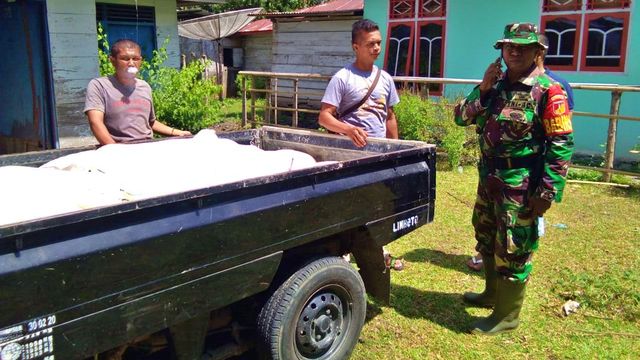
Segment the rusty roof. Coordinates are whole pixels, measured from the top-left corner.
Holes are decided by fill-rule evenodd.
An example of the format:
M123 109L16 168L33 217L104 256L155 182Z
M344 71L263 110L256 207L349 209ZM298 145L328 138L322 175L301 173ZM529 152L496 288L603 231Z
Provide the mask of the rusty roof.
M177 0L177 5L180 6L190 5L203 4L222 4L226 2L225 0Z
M242 35L252 34L253 33L268 32L273 30L273 22L269 19L260 19L252 22L243 27L238 33Z
M342 15L361 15L364 7L364 0L335 0L332 1L306 8L305 8L290 12L281 12L263 13L258 15L269 18L294 17L317 16Z

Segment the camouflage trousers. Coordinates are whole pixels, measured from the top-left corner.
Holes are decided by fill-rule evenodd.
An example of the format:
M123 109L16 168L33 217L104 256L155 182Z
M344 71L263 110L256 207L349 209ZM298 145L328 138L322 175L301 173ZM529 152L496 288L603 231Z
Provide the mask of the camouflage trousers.
M531 210L528 206L529 188L531 179L528 169L495 170L491 172L481 166L477 195L472 218L477 243L476 250L481 253L483 257L494 256L496 261L497 273L516 282L526 282L532 270L532 256L538 245L537 220L533 218Z

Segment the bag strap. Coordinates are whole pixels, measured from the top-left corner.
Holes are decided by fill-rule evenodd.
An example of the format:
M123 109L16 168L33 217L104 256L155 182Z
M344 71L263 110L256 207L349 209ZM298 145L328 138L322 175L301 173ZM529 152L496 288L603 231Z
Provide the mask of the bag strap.
M379 79L381 74L381 70L379 68L378 70L374 80L369 88L369 89L365 96L356 104L355 104L339 114L338 115L338 119L342 118L345 115L349 114L363 105L370 96L377 85Z

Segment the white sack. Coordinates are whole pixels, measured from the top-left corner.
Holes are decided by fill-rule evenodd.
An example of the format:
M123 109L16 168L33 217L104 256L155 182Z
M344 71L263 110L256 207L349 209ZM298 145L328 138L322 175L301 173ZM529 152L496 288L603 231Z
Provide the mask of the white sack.
M203 130L192 138L174 138L163 141L135 144L110 144L95 150L81 152L61 157L45 164L41 168L11 167L0 167L0 176L3 180L0 210L0 225L118 203L124 201L160 196L293 171L330 163L325 161L319 164L308 154L292 150L265 151L250 145L240 145L231 140L218 138L213 130Z
M0 167L0 178L2 182L0 189L0 226L8 224L46 217L119 203L127 200L127 195L117 186L101 175L91 172L78 172L15 166Z

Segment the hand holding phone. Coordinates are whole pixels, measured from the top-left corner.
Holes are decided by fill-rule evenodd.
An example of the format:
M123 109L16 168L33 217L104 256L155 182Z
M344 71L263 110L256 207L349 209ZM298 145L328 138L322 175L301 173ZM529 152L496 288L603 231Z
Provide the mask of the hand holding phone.
M495 61L490 64L484 74L482 82L480 84L480 90L483 94L490 90L500 78L502 75L502 66L501 64L502 58L500 55Z

